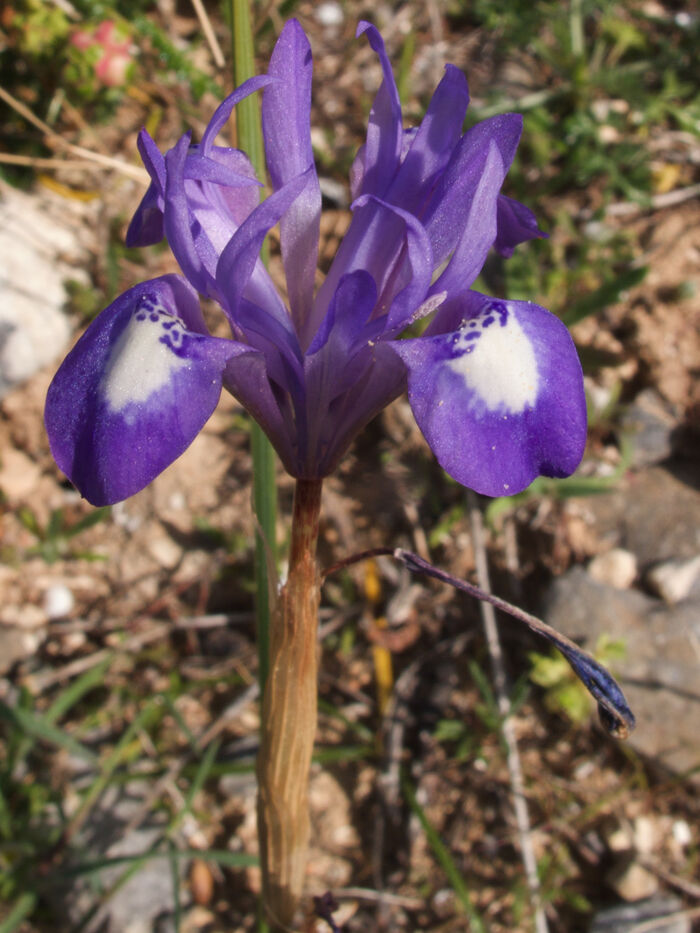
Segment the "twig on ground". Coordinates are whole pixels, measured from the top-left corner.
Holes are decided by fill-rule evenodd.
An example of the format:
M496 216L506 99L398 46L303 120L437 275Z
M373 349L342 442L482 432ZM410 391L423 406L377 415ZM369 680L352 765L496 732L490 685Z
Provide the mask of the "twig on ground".
M513 722L509 715L511 707L508 691L501 644L493 606L481 600L480 607L491 663L493 680L500 714L502 718L501 730L507 751L507 761L522 859L534 914L535 930L539 933L548 933L547 918L541 905L537 863L532 842L529 813L524 788L522 771ZM478 583L482 590L490 594L490 586L481 512L475 494L469 490L467 496Z
M689 880L681 877L667 870L654 861L645 858L639 860L639 864L645 869L655 875L664 882L670 886L696 899L700 899L700 885Z
M225 58L212 26L209 16L201 0L192 0L192 4L199 20L203 33L210 48L214 62L217 68L223 68L225 64Z
M603 210L606 217L635 217L639 215L675 206L700 196L700 182L683 188L677 188L665 193L652 196L646 204L629 201L615 202L606 206ZM593 216L594 211L588 207L578 212L578 220L590 220Z
M697 907L692 909L677 912L661 917L653 918L642 922L629 929L629 933L655 933L666 927L676 926L677 923L684 920L692 920L700 916L700 908Z
M36 169L55 169L76 168L85 169L85 159L80 159L70 160L66 159L28 156L19 154L0 152L0 163L32 167Z
M37 116L24 104L0 86L0 98L28 121L44 133L46 137L76 156L104 167L116 170L129 177L145 184L149 182L148 173L143 169L113 157L92 151L83 147L70 143Z
M358 900L368 902L376 902L380 901L392 906L399 906L408 909L418 910L425 907L425 903L422 899L400 895L393 894L360 887L347 887L333 891L334 897L341 900L348 899Z

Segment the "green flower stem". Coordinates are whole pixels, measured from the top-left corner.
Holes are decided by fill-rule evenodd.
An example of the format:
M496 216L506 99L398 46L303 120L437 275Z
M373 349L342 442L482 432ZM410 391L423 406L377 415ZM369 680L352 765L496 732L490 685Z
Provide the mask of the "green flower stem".
M270 589L268 571L268 549L274 565L275 557L276 510L277 503L275 473L276 460L274 450L261 428L254 422L251 429L251 442L253 465L253 503L259 526L256 536L255 560L257 636L259 663L259 680L262 693L266 682L269 668ZM254 46L249 5L248 0L230 0L230 18L232 35L234 83L239 85L254 74ZM236 111L238 145L247 153L259 179L265 181L266 171L258 95L251 95L238 104Z

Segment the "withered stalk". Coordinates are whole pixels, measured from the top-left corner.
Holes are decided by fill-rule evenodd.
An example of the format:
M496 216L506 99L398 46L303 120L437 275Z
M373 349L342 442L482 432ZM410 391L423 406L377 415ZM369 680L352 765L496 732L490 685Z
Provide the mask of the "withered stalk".
M296 480L288 577L276 603L271 619L270 666L261 709L261 745L257 766L258 788L258 827L263 884L263 901L267 918L276 932L293 929L294 917L303 892L309 836L308 783L317 722L317 629L320 592L320 579L316 558L322 480Z

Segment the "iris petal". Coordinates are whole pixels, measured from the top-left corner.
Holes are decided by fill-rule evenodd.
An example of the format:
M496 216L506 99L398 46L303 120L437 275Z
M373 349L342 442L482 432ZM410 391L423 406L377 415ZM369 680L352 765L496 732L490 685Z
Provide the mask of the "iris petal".
M97 506L117 502L140 490L184 452L211 415L220 397L223 370L231 358L252 353L249 347L208 336L195 293L182 277L170 275L142 283L126 292L98 316L61 365L48 391L45 417L51 448L57 463L88 500Z
M507 114L483 121L466 132L455 148L451 160L437 183L422 219L431 240L436 265L443 263L460 244L467 248L473 237L479 242L485 239L481 229L484 222L489 224L489 237L496 222L496 198L515 153L522 127L522 117L514 114ZM492 164L500 165L500 170L492 171L487 178L483 178L489 158ZM482 196L479 210L472 209L478 191ZM489 189L483 189L486 181ZM500 157L495 160L494 152Z
M364 155L364 172L360 193L383 197L398 168L402 145L402 118L399 94L381 34L372 24L363 21L357 26L356 37L366 34L371 47L379 57L383 74L383 82L376 96L370 113Z
M262 116L267 164L273 187L278 190L300 173L310 172L305 188L280 221L280 240L287 282L291 314L302 343L307 345L311 337L304 325L312 302L318 252L321 205L321 193L314 163L310 130L312 60L309 42L298 22L292 19L283 29L270 60L269 74L277 79L267 87L263 96Z
M462 311L458 329L431 336L391 344L408 368L408 395L417 423L444 469L462 484L490 496L511 495L525 488L537 475L562 476L572 473L582 457L586 434L586 412L581 367L567 327L545 309L527 302L495 300L470 291L448 309L449 318Z
M521 243L534 238L546 238L547 234L540 230L535 216L529 208L519 202L504 195L499 195L497 209L497 234L495 248L503 257L508 258L512 255L516 246Z

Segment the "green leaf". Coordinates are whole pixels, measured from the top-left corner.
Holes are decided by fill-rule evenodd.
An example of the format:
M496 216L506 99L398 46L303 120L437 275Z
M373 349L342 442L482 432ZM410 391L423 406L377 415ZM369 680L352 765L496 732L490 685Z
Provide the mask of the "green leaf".
M426 835L428 841L438 862L445 873L454 891L462 905L470 921L470 933L486 933L487 928L481 916L472 903L468 888L448 849L428 819L417 799L414 790L407 778L403 775L401 784L404 795L412 812L416 815Z
M648 271L647 266L628 270L611 280L605 283L593 292L573 303L560 317L568 328L586 317L620 301L622 293L640 284L644 279Z
M94 753L71 736L53 725L45 715L18 707L10 707L4 701L0 701L0 717L28 735L62 749L93 764L97 762L97 758Z
M111 506L107 506L95 509L64 530L63 535L67 538L73 537L94 526L107 519L111 514Z
M0 933L14 933L21 925L26 918L32 913L37 902L37 896L32 892L25 892L15 903L5 918L0 924Z

